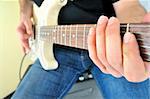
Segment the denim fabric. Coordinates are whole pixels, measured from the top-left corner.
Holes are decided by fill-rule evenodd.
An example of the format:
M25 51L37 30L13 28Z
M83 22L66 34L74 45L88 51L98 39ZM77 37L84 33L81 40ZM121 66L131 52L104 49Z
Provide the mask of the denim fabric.
M81 75L85 70L89 69L93 75L96 81L98 86L102 93L104 97L104 99L150 99L150 83L149 79L143 82L139 83L133 83L129 82L124 78L114 78L114 77L110 75L104 74L93 64L88 55L88 52L84 50L69 48L64 47L60 46L55 46L54 51L55 57L59 64L59 68L55 70L45 71L41 66L39 60L36 60L35 62L27 73L22 81L18 87L15 93L12 98L13 99L62 99L64 95L66 95L69 90L72 86L77 80L80 74Z

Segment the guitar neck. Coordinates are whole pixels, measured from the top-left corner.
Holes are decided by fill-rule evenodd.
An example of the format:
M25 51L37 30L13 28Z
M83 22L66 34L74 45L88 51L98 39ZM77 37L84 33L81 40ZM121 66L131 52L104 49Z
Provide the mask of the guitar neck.
M84 49L87 49L87 38L90 27L97 26L93 24L85 24L83 25L67 25L51 26L42 26L40 30L40 34L37 35L40 36L40 39L45 40L47 40L57 44L73 47Z
M48 41L46 42L51 42L62 45L73 47L77 48L86 49L88 48L87 39L88 34L91 27L96 27L96 24L83 24L79 25L80 24L76 25L67 25L49 26L44 26L36 27L36 39L41 40ZM144 58L144 60L150 61L150 23L131 23L129 26L129 31L135 34L136 37L140 47L141 53L141 54ZM124 33L126 32L127 24L121 24L120 27L120 33L123 38Z

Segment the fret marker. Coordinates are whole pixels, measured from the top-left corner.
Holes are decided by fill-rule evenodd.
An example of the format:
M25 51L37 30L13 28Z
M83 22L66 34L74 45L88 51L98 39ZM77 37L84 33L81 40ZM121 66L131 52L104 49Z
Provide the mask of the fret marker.
M53 32L54 34L56 31L56 29L54 29Z
M75 38L75 35L73 33L72 37Z
M65 37L65 34L61 35L64 37Z
M54 38L53 36L53 40L56 40L55 36Z

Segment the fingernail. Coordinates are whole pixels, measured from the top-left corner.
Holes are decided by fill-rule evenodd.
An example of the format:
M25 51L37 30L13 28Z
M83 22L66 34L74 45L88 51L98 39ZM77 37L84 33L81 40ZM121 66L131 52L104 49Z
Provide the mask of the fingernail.
M115 19L117 19L115 17L111 17L109 20L108 25L109 25L113 24Z
M131 33L130 32L126 32L124 35L124 40L123 38L124 43L129 43L131 39Z
M101 18L98 19L98 24L101 24L105 22L105 20L109 19L105 16L103 15L99 17Z

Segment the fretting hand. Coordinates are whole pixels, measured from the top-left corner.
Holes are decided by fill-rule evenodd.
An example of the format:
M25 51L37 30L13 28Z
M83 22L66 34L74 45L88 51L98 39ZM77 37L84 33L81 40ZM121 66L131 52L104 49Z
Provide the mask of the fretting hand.
M140 82L146 80L150 75L150 71L148 68L150 67L150 63L146 62L143 61L141 57L139 52L139 48L135 37L132 33L125 33L123 40L123 42L121 42L120 31L120 24L118 19L114 17L111 17L109 20L107 17L103 16L101 16L98 21L97 26L96 28L91 28L89 32L88 39L88 45L89 55L93 62L100 68L102 72L109 74L111 74L116 77L119 77L124 76L128 81L133 82Z
M20 12L20 19L19 24L17 28L17 32L19 36L20 41L22 46L22 48L25 54L26 53L30 51L28 50L30 50L28 41L29 37L33 34L32 25L32 20L31 22L32 14L32 5L29 1L25 1L27 2L23 2L28 4L25 4L27 5L22 7L25 9L21 9Z

